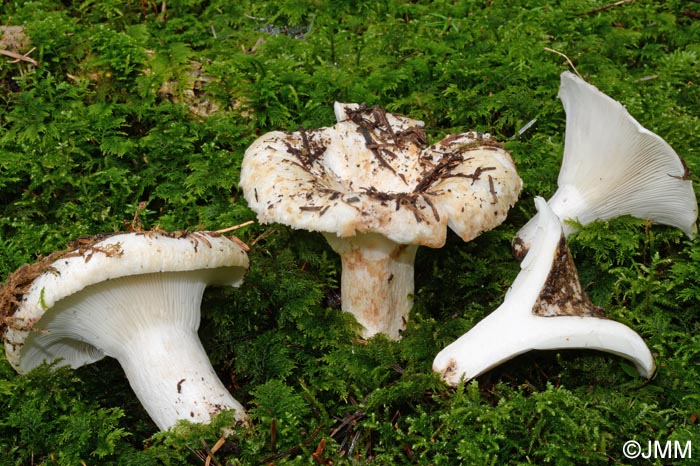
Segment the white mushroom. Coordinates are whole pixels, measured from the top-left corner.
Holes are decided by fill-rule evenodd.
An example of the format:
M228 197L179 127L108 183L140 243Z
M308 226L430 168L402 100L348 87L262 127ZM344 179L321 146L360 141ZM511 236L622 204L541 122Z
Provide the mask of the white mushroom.
M566 113L566 128L564 153L558 180L558 189L547 203L563 222L564 231L567 236L577 229L567 219L583 225L599 220L608 220L624 214L679 228L691 238L696 234L697 202L686 166L669 144L660 137L641 126L622 105L571 73L565 71L561 76L560 97ZM533 238L537 220L535 215L516 235L513 241L513 252L516 257L523 258Z
M84 240L74 244L68 253L58 253L34 265L22 267L7 279L0 295L6 328L4 345L8 361L19 373L25 373L44 362L60 361L56 365L76 368L109 356L118 360L139 400L159 428L165 431L182 418L194 422L206 422L215 414L224 409L234 409L238 420L245 420L245 412L241 404L232 397L217 376L197 335L200 319L200 305L204 290L209 285L239 286L248 267L248 258L242 243L220 235L205 232L169 234L153 232L138 232Z
M648 379L654 374L655 364L651 353L639 335L621 323L605 318L602 309L593 305L581 287L573 260L568 249L559 219L543 199L538 197L535 201L538 211L537 223L533 243L525 258L520 264L521 270L499 307L465 334L442 350L434 359L433 370L439 373L448 384L456 385L462 380L471 379L518 355L529 351L572 348L593 349L614 353L632 361L641 375Z
M368 337L380 332L396 339L404 327L411 307L414 287L414 259L418 245L441 247L445 242L448 225L466 242L500 224L519 195L521 183L510 155L486 134L472 132L452 135L435 144L427 145L422 122L386 112L381 107L336 103L334 108L338 123L334 127L288 132L271 132L260 137L246 150L241 171L240 186L248 203L262 223L277 222L296 228L322 232L342 260L341 295L343 311L352 313L364 329L363 336Z

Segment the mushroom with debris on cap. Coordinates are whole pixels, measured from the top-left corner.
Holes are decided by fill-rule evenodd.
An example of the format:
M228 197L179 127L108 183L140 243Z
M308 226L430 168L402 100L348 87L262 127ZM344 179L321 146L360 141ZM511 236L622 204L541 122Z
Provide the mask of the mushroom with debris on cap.
M118 360L138 398L160 430L171 428L177 421L208 422L213 415L225 409L233 409L237 420L244 421L246 416L243 406L233 398L217 376L197 335L200 319L200 306L204 290L209 285L240 286L248 266L247 247L241 241L210 232L178 233L137 232L87 238L74 242L68 250L53 254L35 264L24 266L8 277L0 293L0 311L6 328L3 339L8 361L19 373L25 373L44 362L76 368L109 356Z
M641 376L651 378L655 372L655 363L648 348L640 336L627 326L606 318L602 309L592 303L580 285L577 272L567 245L560 220L543 198L535 198L538 211L537 221L532 245L520 265L521 270L499 307L465 334L442 350L434 359L433 368L449 384L456 385L462 380L471 379L516 356L531 350L578 348L594 349L614 353L632 361Z
M422 122L388 112L377 106L336 103L334 107L337 122L336 126L292 132L274 131L261 136L246 151L241 169L240 186L249 205L262 223L279 222L295 228L321 232L342 260L341 291L342 309L352 314L363 327L363 337L381 333L396 339L406 323L414 289L414 260L418 245L440 247L445 244L447 225L466 242L502 223L521 190L521 182L510 154L486 134L471 132L451 135L434 144L427 144Z
M564 72L561 76L559 95L566 113L565 147L558 182L558 189L547 203L562 221L566 236L578 229L569 219L584 225L599 220L607 220L624 215L628 215L679 228L691 238L695 236L698 211L696 198L686 165L667 142L638 123L621 104L570 72ZM533 238L538 220L535 215L516 235L513 241L513 254L519 259L524 257Z

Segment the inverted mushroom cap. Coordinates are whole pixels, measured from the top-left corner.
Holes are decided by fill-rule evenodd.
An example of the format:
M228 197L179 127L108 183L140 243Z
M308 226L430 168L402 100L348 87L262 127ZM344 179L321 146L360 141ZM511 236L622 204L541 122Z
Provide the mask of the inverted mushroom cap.
M96 242L88 241L78 242L77 247L48 263L42 265L43 273L36 269L30 273L26 267L7 280L3 293L5 300L2 312L6 313L7 328L3 339L8 361L19 373L25 373L45 361L50 362L62 357L62 364L76 367L94 362L104 357L102 350L68 335L64 339L42 330L41 318L58 303L83 291L89 292L92 286L118 278L164 272L191 272L197 274L197 279L207 284L238 286L242 281L249 264L246 252L239 243L227 237L205 232L169 235L164 233L145 232L120 234L100 239ZM34 277L29 283L21 276ZM32 342L32 348L26 348L28 339ZM6 288L16 286L14 290Z
M583 225L599 220L608 220L625 214L678 228L692 238L697 231L696 222L698 213L696 197L684 163L668 143L638 123L621 104L571 73L565 71L561 76L560 97L566 113L566 128L564 154L558 180L558 189L548 202L550 206L563 222L566 236L576 229L565 220L573 220ZM537 220L533 218L517 234L513 244L515 256L523 257L533 237Z
M55 253L33 265L23 267L9 276L0 293L0 311L5 328L4 344L9 362L22 374L45 362L58 361L57 365L82 366L110 355L120 363L135 394L158 427L165 430L184 419L194 422L208 422L212 416L225 409L234 409L236 420L245 421L245 409L228 391L218 378L197 335L200 319L200 306L204 290L209 284L239 286L248 266L247 247L240 241L209 232L179 233L139 232L79 240L66 252Z
M572 349L595 349L619 355L633 362L640 375L646 378L652 377L656 369L652 355L641 337L629 327L605 317L602 310L591 303L581 286L557 216L542 198L535 198L538 213L534 242L520 265L521 270L499 307L465 334L438 353L433 364L433 370L440 373L447 384L456 385L462 380L469 380L504 362L530 350Z
M246 150L241 171L240 186L248 203L262 223L277 222L297 228L336 234L341 238L363 233L378 233L397 243L441 247L444 243L448 225L466 241L500 224L519 194L522 184L510 155L485 134L469 132L450 136L435 144L427 145L422 122L386 112L378 107L367 108L363 105L335 103L335 111L338 122L332 127L292 132L271 132L260 137Z

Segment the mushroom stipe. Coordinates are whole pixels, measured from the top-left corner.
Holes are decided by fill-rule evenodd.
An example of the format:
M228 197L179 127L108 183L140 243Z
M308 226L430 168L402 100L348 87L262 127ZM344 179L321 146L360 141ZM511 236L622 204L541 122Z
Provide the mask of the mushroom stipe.
M560 220L542 197L535 199L538 212L536 230L531 247L521 263L521 270L506 294L500 306L466 333L439 352L433 362L433 370L440 373L445 382L452 385L474 378L494 367L527 351L574 348L601 350L621 356L633 362L641 377L650 378L655 374L656 367L652 354L640 336L627 326L606 318L601 309L593 305L581 287L576 269L567 246Z

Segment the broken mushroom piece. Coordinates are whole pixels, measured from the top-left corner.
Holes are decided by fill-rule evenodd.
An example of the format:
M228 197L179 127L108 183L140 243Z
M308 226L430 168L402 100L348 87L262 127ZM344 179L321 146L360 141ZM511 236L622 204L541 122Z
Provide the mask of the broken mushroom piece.
M342 260L341 297L343 310L352 314L364 328L364 338L381 332L396 340L406 321L411 306L414 287L414 259L418 245L438 248L445 244L447 225L466 242L502 223L521 190L521 183L510 155L486 134L471 132L451 135L434 144L427 145L422 122L390 113L379 107L336 103L334 108L337 120L336 126L317 129L267 133L254 142L245 153L241 171L240 186L248 203L262 223L279 222L295 228L322 232Z
M456 385L462 380L469 380L518 355L528 351L573 348L602 350L631 360L642 377L651 378L656 370L652 355L641 337L628 327L618 322L605 318L602 308L593 305L581 287L573 260L568 249L559 218L542 198L535 198L538 211L536 228L532 246L520 265L521 270L499 307L465 334L442 350L435 358L433 368L448 384Z
M1 312L6 326L4 344L8 361L20 373L26 373L42 363L58 361L57 365L76 368L109 356L118 360L139 400L159 428L166 430L182 419L194 422L208 422L213 415L224 409L234 409L236 420L244 421L246 416L242 405L232 397L217 376L197 335L200 319L200 305L204 290L209 285L239 286L249 265L245 245L235 239L208 232L182 233L139 232L79 240L66 252L56 253L33 265L24 266L9 277L0 293Z
M558 182L558 189L548 202L551 208L561 218L566 237L577 229L567 219L583 225L599 220L608 220L625 214L678 228L692 238L697 231L697 202L686 166L670 145L660 137L641 126L622 105L570 72L564 72L561 76L560 97L566 113L565 147ZM537 221L536 215L516 235L513 241L513 254L519 259L524 257L533 239Z

